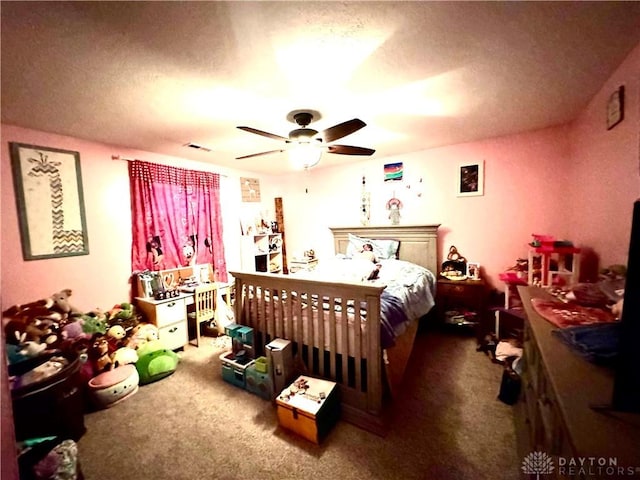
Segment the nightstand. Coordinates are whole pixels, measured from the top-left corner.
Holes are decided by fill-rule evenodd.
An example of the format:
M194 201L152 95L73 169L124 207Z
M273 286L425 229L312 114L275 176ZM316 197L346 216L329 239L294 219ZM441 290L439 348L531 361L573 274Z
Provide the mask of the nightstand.
M487 290L485 281L483 279L477 280L450 280L440 277L437 281L436 310L439 318L443 323L463 326L467 325L476 326L468 322L463 321L458 317L450 317L446 312L458 312L461 316L465 312L471 312L475 313L475 324L483 323L486 312L487 298ZM476 329L478 335L482 329Z

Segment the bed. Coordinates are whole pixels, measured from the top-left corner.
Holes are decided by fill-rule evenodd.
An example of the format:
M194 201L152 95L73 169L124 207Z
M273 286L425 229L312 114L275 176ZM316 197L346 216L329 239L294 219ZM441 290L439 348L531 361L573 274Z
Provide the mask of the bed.
M367 280L336 275L335 279L328 279L322 263L333 265L338 259L320 260L317 270L322 273L284 275L265 273L230 272L235 279L236 294L235 313L236 323L253 327L256 355L264 354L265 345L277 337L287 339L293 342L297 370L302 373L332 380L339 386L343 419L375 433L384 434L387 428L384 412L401 380L410 355L420 319L433 307L437 270L437 233L439 225L419 225L415 226L351 227L331 227L337 256L353 249L354 239L372 239L381 244L399 242L398 261L380 260L379 279ZM398 285L393 286L389 274L395 270L405 274L410 271L426 271L427 281L405 280L420 297L408 297L402 301L414 308L404 309L406 321L389 326L390 308L398 306ZM416 290L417 283L426 285Z

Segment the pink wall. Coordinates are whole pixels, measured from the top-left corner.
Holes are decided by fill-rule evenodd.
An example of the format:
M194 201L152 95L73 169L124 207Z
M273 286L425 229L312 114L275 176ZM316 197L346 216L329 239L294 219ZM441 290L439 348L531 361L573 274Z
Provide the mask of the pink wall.
M329 225L358 225L362 175L366 177L372 204L371 225L390 223L383 205L394 194L404 202L401 224L440 223L440 262L450 246L455 245L468 260L480 263L485 276L493 286L503 290L498 274L513 265L518 257L526 257L532 233L542 233L568 240L601 258L600 266L626 262L628 246L632 203L639 196L640 162L640 44L606 83L574 124L516 135L445 147L382 160L370 160L341 167L313 170L304 174L282 178L288 252L313 248L324 256L333 254ZM455 197L454 186L456 171L460 161L482 161L485 166L485 194L481 197ZM606 101L613 90L623 83L627 90L625 120L609 132L605 125ZM383 164L400 161L404 163L405 181L391 187L383 182Z
M275 178L261 177L264 203L258 208L273 211L273 196L283 196L288 252L314 248L321 254L333 254L328 225L358 225L362 174L372 195L372 224L388 224L384 203L393 195L403 199L402 224L441 223L441 251L455 244L469 260L481 263L488 279L501 288L496 276L526 252L531 233L545 233L572 240L578 245L596 250L603 265L626 262L632 203L640 194L640 44L596 95L574 125L419 152L395 158L366 161L338 168L316 169L306 173ZM41 298L66 287L73 288L72 303L82 310L105 308L129 299L130 253L130 213L126 162L110 160L113 154L217 171L215 166L105 145L2 124L0 158L1 265L0 274L2 309L14 304ZM12 141L79 151L81 156L90 255L23 262L8 146ZM229 225L225 232L230 268L238 268L238 216L243 207L239 201L239 171L228 172L225 224ZM485 161L485 196L456 198L453 185L459 161ZM613 90L624 83L626 90L625 120L609 132L605 126L606 101ZM405 182L401 185L388 186L382 182L382 165L397 161L405 162ZM2 441L3 475L15 473L15 463L7 462L13 444L3 406ZM1 367L3 403L6 404L6 370Z
M109 309L116 303L129 299L130 254L131 222L129 204L127 166L125 162L111 160L111 155L116 152L106 146L67 137L2 125L2 148L0 152L2 185L1 196L2 216L1 220L2 234L2 304L5 309L13 304L27 302L46 297L59 290L70 287L73 291L72 303L83 311L89 311L96 308ZM54 259L23 261L8 143L17 142L66 149L80 152L82 177L90 255Z
M290 176L262 178L263 202L260 208L272 209L274 196L283 196L288 252L313 248L321 254L332 254L328 225L359 225L359 203L362 175L366 176L372 203L371 224L388 224L385 202L394 195L403 201L402 224L441 223L441 256L453 244L470 260L480 263L489 281L501 288L496 275L513 264L518 257L526 255L531 233L547 233L595 250L604 265L626 262L631 206L639 191L639 154L638 121L640 105L640 49L639 45L597 94L574 125L434 149L382 160L370 160L338 168L322 168ZM110 160L113 152L132 157L139 153L96 143L3 125L1 158L2 162L2 303L6 306L45 296L66 287L74 289L73 302L81 309L105 308L129 298L130 213L126 162ZM89 237L90 256L24 262L22 257L7 142L13 141L80 151ZM456 197L454 185L458 164L464 161L485 161L485 194L480 197ZM609 93L620 84L626 84L626 119L612 130L606 131L604 114ZM225 210L234 235L228 249L230 257L239 256L235 232L239 207L235 194L240 172L229 172L230 193ZM403 161L406 181L390 186L383 183L382 168L385 163ZM185 160L144 152L137 158L188 165ZM198 164L196 168L216 168L208 164ZM230 268L238 267L232 259Z
M545 233L575 241L576 245L592 248L603 257L603 264L626 262L631 204L638 195L638 117L640 86L640 46L635 49L572 126L557 127L529 133L434 149L382 160L368 160L354 164L279 177L262 177L263 202L259 209L273 210L273 196L283 196L288 252L312 248L324 255L333 254L328 225L359 225L359 202L362 175L366 176L372 202L371 224L388 224L385 202L394 195L403 201L402 224L441 223L441 253L454 244L471 261L480 263L489 281L501 288L496 275L513 264L516 258L526 255L531 233ZM130 216L126 162L110 160L112 153L187 166L189 161L145 152L138 152L3 124L1 153L2 305L6 306L36 299L68 287L74 289L73 303L83 310L106 308L129 298L130 254ZM80 151L91 255L25 262L22 258L7 142L13 141ZM480 197L456 197L454 184L458 166L461 161L485 161L485 195ZM237 223L240 209L237 180L243 172L233 171L228 172L229 195L225 201L225 215L229 228L228 257L237 258ZM627 85L626 119L610 132L603 128L606 98L619 83ZM403 161L406 181L392 186L383 183L382 168L385 163ZM193 162L193 168L215 169L215 165ZM230 269L239 265L231 259Z
M404 202L401 224L440 223L440 259L453 244L469 261L479 262L490 281L496 281L497 274L515 263L516 258L525 255L532 233L547 233L562 237L569 233L563 215L557 213L566 205L564 186L567 182L570 161L566 127L557 127L535 132L440 148L383 160L373 160L336 168L321 169L309 172L302 183L297 175L286 179L284 200L288 250L312 248L324 255L332 255L332 246L328 225L359 225L359 206L362 174L366 177L372 205L371 225L389 224L386 201L394 195ZM461 161L484 161L485 177L485 195L476 197L456 197L455 182L458 167ZM383 164L397 161L403 162L405 174L404 181L391 185L383 183Z
M240 171L224 171L211 164L127 149L2 124L0 157L1 165L1 256L3 260L1 271L1 304L3 310L12 305L37 300L65 288L73 289L72 304L84 312L98 308L106 310L121 302L130 300L130 277L131 219L127 163L123 160L112 160L112 154L183 167L218 172L224 176L221 181L225 208L225 244L232 246L227 255L229 268L238 268L239 254L233 246L238 244L239 226L237 215L240 202L240 176L257 176ZM54 259L23 261L8 143L17 142L65 149L79 152L80 156L89 244L89 255ZM275 183L266 177L262 179L264 197L272 208L274 191L267 186Z
M638 45L605 84L602 89L592 100L572 128L571 147L572 167L569 186L571 210L569 215L572 235L583 244L591 246L600 255L602 267L617 263L626 263L628 253L631 217L633 202L640 197L640 45ZM610 130L606 130L606 107L609 95L621 85L625 85L625 107L624 120Z

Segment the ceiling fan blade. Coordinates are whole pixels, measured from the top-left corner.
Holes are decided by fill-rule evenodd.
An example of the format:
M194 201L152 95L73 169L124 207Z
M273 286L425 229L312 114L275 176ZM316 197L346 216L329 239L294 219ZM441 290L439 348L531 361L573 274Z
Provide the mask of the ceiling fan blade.
M325 142L328 143L337 140L350 134L362 128L366 125L362 120L355 118L339 124L338 124L323 131L322 134Z
M239 160L253 157L266 155L276 153L283 152L286 150L284 149L276 149L278 150L274 150L257 153L243 156L239 157L236 157L236 160Z
M278 135L263 131L249 127L243 126L238 126L237 128L245 131L263 136L276 140L285 141L289 140L288 139L288 138Z
M327 149L329 153L348 155L364 155L369 156L376 152L374 149L353 146L343 145L328 145Z

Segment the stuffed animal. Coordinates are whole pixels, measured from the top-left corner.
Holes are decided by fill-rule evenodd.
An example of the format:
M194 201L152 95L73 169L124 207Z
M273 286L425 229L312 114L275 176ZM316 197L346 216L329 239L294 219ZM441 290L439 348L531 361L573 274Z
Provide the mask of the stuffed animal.
M175 372L179 361L178 355L171 350L167 349L161 340L153 340L142 345L138 350L138 359L136 366L140 379L140 384L145 384L157 381L170 375Z
M97 333L101 334L105 334L107 330L108 326L105 313L97 309L82 316L83 322L83 333L95 334Z
M113 361L109 351L109 346L107 338L100 334L97 334L89 351L89 355L94 367L94 371L100 373L113 369Z
M123 302L123 303L115 305L112 309L107 312L108 322L109 326L121 326L125 332L125 337L132 334L133 329L139 322L139 318L133 305L128 302Z
M361 251L357 253L357 257L360 258L376 263L377 261L375 254L373 251L373 247L370 243L366 243L362 245L362 249Z
M24 317L9 320L4 326L6 342L16 345L23 341L31 341L40 342L40 340L47 332L39 319L31 319Z
M122 347L114 352L113 357L113 364L117 367L128 364L135 364L138 360L138 356L136 350L128 347Z
M126 335L125 329L120 325L114 325L109 327L106 333L106 337L109 344L109 349L110 353L113 353L121 347L122 347L123 341Z
M158 340L159 334L157 327L155 325L148 323L141 323L134 327L129 337L129 339L126 345L127 346L136 350L146 343L151 341Z
M69 298L72 294L72 289L65 289L51 295L50 299L52 302L51 310L60 312L69 316L77 316L83 313L69 303Z

